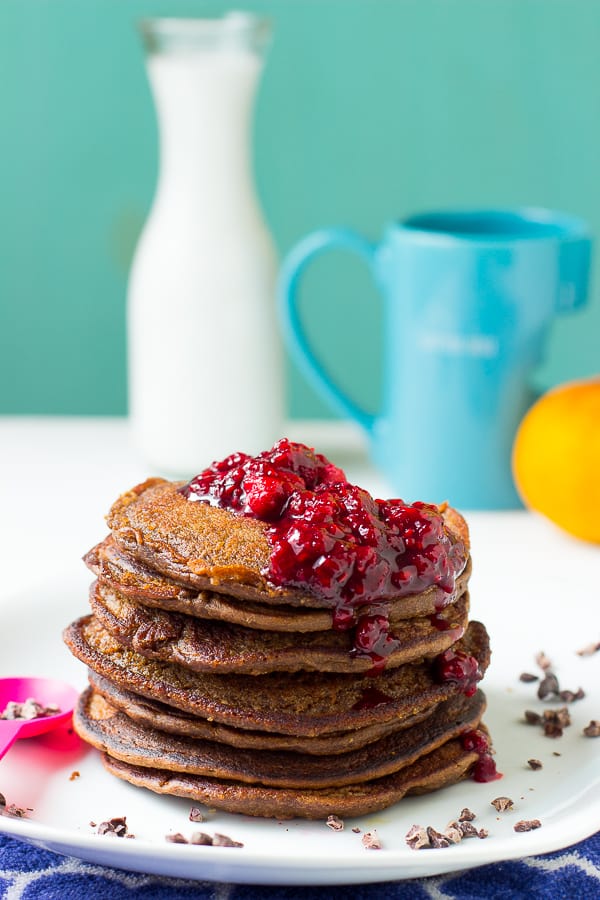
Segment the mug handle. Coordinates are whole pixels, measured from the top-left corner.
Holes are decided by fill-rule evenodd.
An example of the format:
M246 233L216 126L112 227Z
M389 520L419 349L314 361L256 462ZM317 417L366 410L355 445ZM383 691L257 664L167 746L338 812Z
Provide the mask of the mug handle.
M375 247L363 237L349 229L337 228L328 228L313 232L300 241L285 258L280 273L278 289L278 307L280 320L287 345L303 373L316 390L328 401L335 410L354 419L369 433L373 430L376 417L362 409L335 383L313 351L301 323L298 306L298 289L301 276L308 263L316 256L325 251L337 247L356 253L367 263L372 274L373 270Z
M587 296L590 270L591 240L586 236L579 238L573 238L562 242L559 249L559 278L557 308L558 313L573 311L581 307L585 302Z

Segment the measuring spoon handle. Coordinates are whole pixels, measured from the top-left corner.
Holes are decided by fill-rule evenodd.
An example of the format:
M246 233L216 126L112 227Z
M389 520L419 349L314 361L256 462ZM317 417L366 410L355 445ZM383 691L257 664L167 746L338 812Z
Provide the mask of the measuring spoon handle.
M22 721L14 720L0 720L0 760L11 747L18 737L24 723Z

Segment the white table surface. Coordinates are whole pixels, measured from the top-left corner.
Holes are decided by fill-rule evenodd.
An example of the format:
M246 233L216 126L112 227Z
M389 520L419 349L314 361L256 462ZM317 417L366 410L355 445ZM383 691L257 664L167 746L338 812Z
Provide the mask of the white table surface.
M118 495L153 473L132 447L127 420L120 418L90 418L0 417L0 556L3 572L0 581L0 598L10 595L14 588L32 587L64 572L81 569L83 582L89 577L80 562L81 555L105 534L104 516ZM473 543L474 572L471 584L474 598L478 589L495 589L499 580L509 579L522 595L534 598L542 594L549 579L569 585L569 590L585 590L590 596L590 612L600 624L598 577L600 573L600 548L572 539L541 518L524 511L498 512L466 512ZM349 477L379 497L388 494L385 481L368 463L361 435L353 428L342 423L294 422L288 428L289 436L315 446L345 468Z
M113 501L122 493L151 475L164 474L149 468L132 446L127 419L122 418L0 417L0 561L4 575L0 581L0 599L11 596L14 588L25 589L75 570L81 571L84 583L89 577L80 561L82 554L100 539L106 531L104 517ZM335 455L343 466L350 461L353 474L380 492L386 492L383 483L366 463L366 456L360 434L349 425L310 422L290 424L289 437L319 446ZM201 460L198 467L199 471L212 460Z

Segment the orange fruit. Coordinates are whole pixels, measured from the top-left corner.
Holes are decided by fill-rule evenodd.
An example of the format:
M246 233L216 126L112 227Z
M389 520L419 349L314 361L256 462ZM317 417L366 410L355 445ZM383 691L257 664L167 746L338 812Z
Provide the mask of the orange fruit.
M600 376L558 386L545 394L532 406L522 421L517 432L513 449L513 473L518 492L526 506L542 514L572 535L593 542L600 543Z

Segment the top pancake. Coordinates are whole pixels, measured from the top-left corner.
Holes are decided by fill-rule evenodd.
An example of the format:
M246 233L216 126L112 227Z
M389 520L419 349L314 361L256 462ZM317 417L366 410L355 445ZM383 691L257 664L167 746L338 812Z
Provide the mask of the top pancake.
M184 482L171 482L154 478L142 483L120 497L111 508L107 521L117 545L136 561L184 586L202 590L206 589L244 599L298 607L331 608L331 602L299 590L278 588L269 583L263 572L268 570L270 554L266 523L254 518L237 515L228 510L200 502L191 502L177 492ZM446 525L455 541L468 546L468 530L463 518L453 509L445 507L442 511ZM446 605L438 597L433 604ZM423 611L419 610L412 615L424 615ZM467 563L467 552L465 548L465 567Z
M98 578L101 585L145 606L183 613L193 617L232 623L261 631L300 632L330 631L333 626L332 612L324 609L277 604L271 597L265 602L258 602L255 590L250 590L244 585L231 586L236 596L204 590L196 590L158 573L123 550L110 534L106 539L91 549L84 557L85 563ZM403 620L433 615L456 601L465 592L471 572L471 557L456 580L454 592L447 593L437 586L432 586L419 593L387 601L383 610L381 603L363 606L360 611L364 614L385 612L392 626Z

